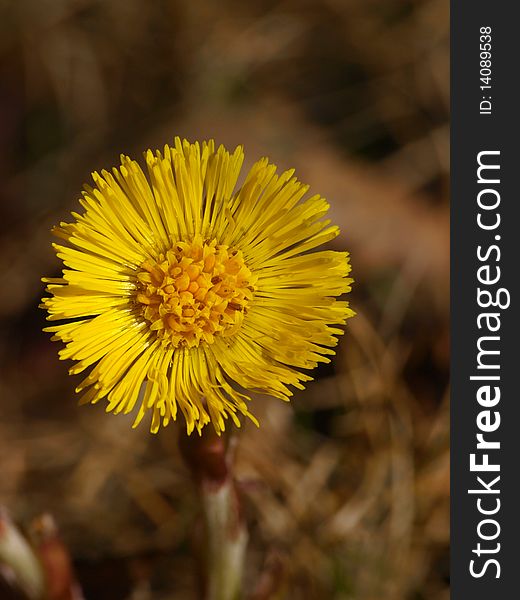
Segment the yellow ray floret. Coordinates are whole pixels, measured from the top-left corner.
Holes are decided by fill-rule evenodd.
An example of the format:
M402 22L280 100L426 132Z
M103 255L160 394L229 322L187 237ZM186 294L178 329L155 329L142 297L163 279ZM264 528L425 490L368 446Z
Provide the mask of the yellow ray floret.
M75 360L70 373L89 372L76 390L82 393L80 403L93 403L106 398L107 411L129 413L136 410L135 427L149 411L153 433L183 413L189 433L211 423L219 434L229 417L239 427L241 414L257 422L248 409L248 390L266 393L285 400L312 378L305 372L328 360L347 319L354 314L346 301L336 299L350 290L348 253L314 249L337 236L340 230L325 219L329 204L321 196L304 197L309 189L295 178L293 170L279 174L265 157L253 165L239 190L236 185L244 158L241 146L231 154L221 145L217 150L213 141L192 144L177 137L173 146L145 153L146 175L136 161L122 155L120 167L92 174L95 187L86 186L80 201L83 213L73 213L74 222L57 225L53 231L63 242L53 245L64 266L61 278L46 278L48 296L41 301L50 321L67 320L45 329L65 344L59 358Z

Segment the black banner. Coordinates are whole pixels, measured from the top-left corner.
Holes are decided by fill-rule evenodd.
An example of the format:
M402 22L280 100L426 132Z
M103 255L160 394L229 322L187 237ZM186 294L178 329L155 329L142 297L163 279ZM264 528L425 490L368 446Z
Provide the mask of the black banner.
M456 600L504 599L520 598L517 581L520 577L520 403L515 378L520 375L518 300L518 268L520 231L515 217L519 196L517 179L520 173L520 145L517 113L520 109L518 77L518 22L515 18L516 3L475 0L451 3L452 69L452 116L451 141L452 191L451 289L452 315L452 390L451 437L452 459L451 485L452 501L452 597Z

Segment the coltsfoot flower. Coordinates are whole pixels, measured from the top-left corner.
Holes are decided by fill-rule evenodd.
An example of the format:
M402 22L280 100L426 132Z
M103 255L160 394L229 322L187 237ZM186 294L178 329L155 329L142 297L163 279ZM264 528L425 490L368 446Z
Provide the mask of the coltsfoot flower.
M84 392L79 403L94 403L106 397L107 411L129 413L139 406L134 426L151 410L151 432L177 418L179 409L185 417L188 434L211 422L219 434L229 416L238 427L240 413L256 421L248 409L248 389L288 400L292 393L290 386L300 389L313 378L306 372L321 362L328 362L346 319L354 314L338 296L350 290L348 253L326 250L310 252L338 235L339 229L323 218L329 209L326 200L316 195L303 199L309 188L294 177L294 169L277 175L275 166L264 157L253 165L239 190L236 186L244 156L241 146L231 154L221 145L217 150L213 141L192 144L176 138L174 146L145 153L148 178L136 161L122 155L120 168L93 174L94 188L86 186L80 202L85 212L72 214L74 223L61 223L52 231L67 244L53 244L65 267L60 278L44 278L50 296L41 301L51 321L67 320L45 329L66 345L59 353L61 359L74 359L71 375L92 369L75 391Z

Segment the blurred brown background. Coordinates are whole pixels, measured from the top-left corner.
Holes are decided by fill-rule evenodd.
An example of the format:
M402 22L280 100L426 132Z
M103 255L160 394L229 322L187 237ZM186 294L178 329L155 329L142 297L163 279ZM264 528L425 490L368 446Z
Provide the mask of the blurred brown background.
M76 209L79 193L91 170L116 165L120 151L137 156L147 147L160 147L177 135L245 146L247 165L267 154L283 169L295 166L299 177L332 203L332 217L343 229L335 246L351 250L356 284L349 300L359 315L350 321L334 364L318 371L316 380L288 406L275 399L257 398L253 407L263 426L258 430L248 424L239 436L238 467L251 533L247 588L252 594L262 568L274 570L281 583L278 597L293 600L446 600L448 596L448 170L449 26L448 3L442 0L262 0L258 1L28 0L0 2L0 255L3 291L0 297L0 501L22 525L43 511L52 511L71 551L88 600L193 599L190 535L198 513L194 493L177 453L175 425L152 437L144 425L134 433L127 418L106 416L102 406L77 408L67 364L57 361L57 348L42 331L45 315L36 308L43 291L40 277L60 272L50 246L50 227Z

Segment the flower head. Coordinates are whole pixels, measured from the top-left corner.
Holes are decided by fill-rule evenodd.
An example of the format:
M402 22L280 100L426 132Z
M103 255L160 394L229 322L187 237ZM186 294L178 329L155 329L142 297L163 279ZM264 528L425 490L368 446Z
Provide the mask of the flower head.
M59 358L76 360L69 372L74 374L91 369L76 391L83 392L80 403L94 403L106 397L107 411L129 413L138 405L135 427L149 409L152 413L151 431L176 419L179 408L186 419L188 434L211 422L218 433L223 430L228 416L239 426L239 412L256 421L247 408L247 389L262 392L286 400L311 377L305 372L321 362L328 362L346 319L354 314L338 296L350 290L348 253L326 250L310 252L338 235L339 229L323 219L329 204L317 195L304 199L309 187L295 179L293 170L276 175L276 167L264 158L254 164L238 190L236 186L244 156L240 146L231 154L221 145L217 150L213 141L191 144L178 138L162 152L145 152L148 179L137 162L122 155L120 168L93 174L94 188L86 186L80 202L85 212L72 214L74 222L61 224L52 231L67 243L53 244L65 267L60 278L45 278L50 296L41 301L51 321L67 320L45 329L65 344Z

